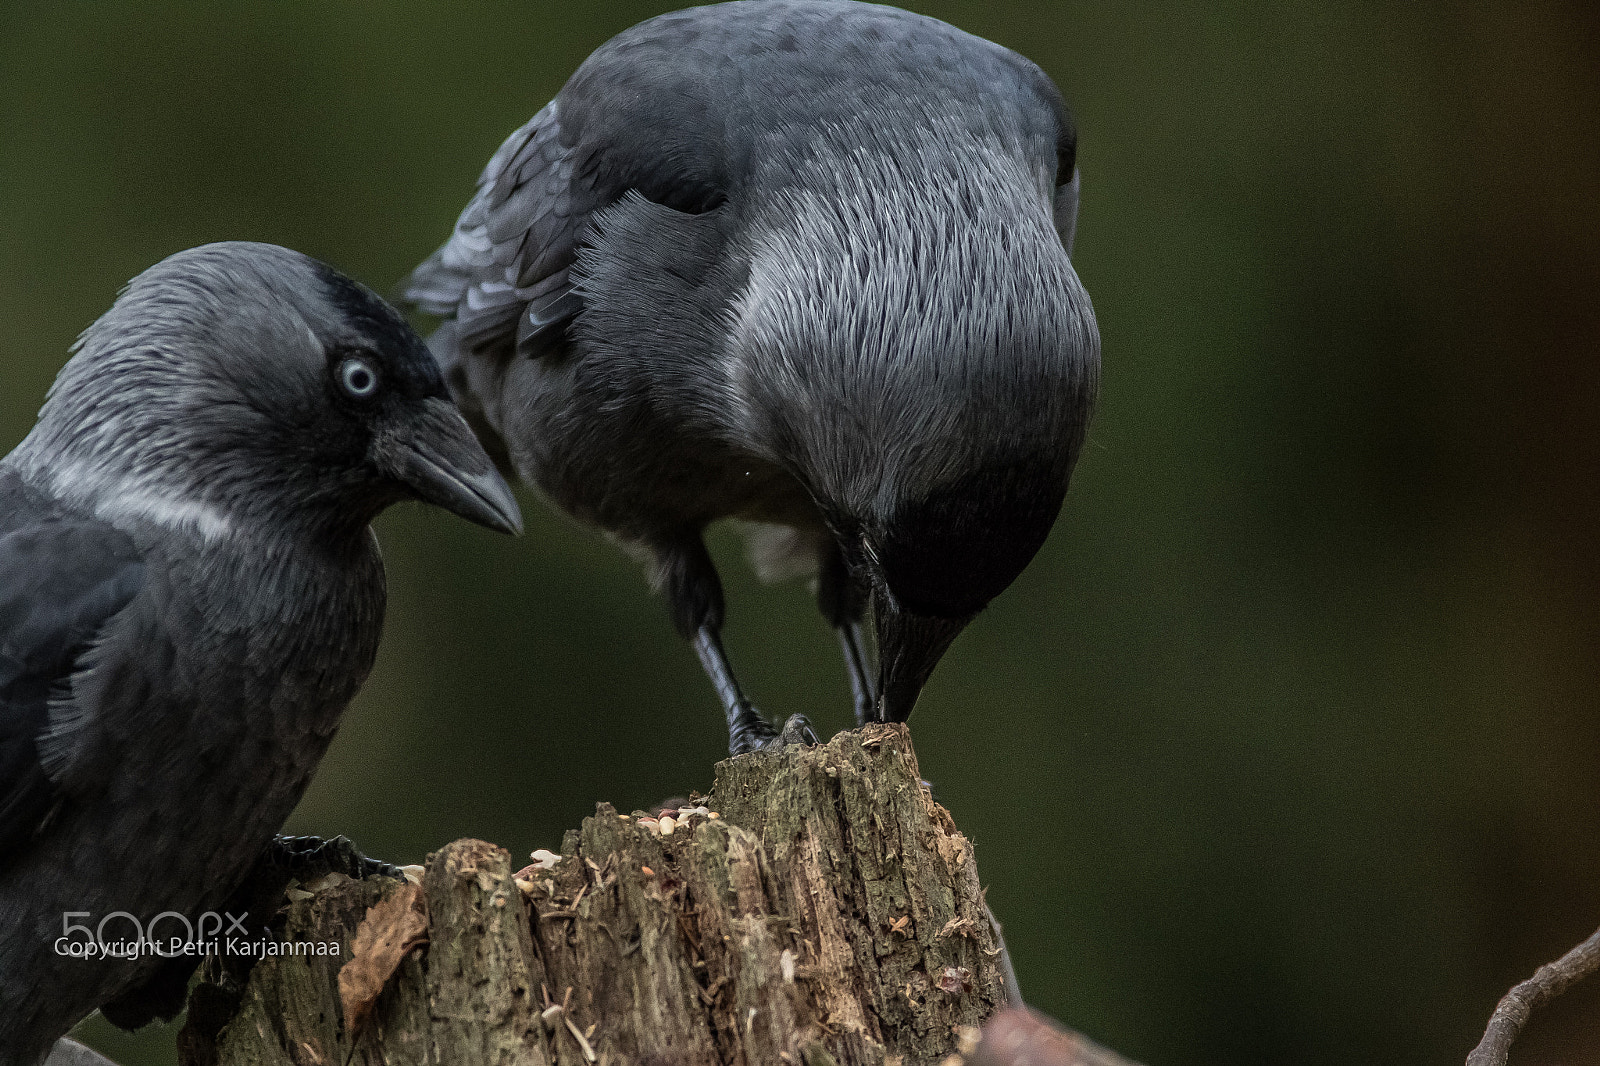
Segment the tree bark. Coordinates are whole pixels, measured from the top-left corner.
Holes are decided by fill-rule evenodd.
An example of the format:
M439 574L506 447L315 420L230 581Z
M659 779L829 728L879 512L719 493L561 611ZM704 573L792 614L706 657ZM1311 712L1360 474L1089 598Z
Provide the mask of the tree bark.
M742 756L717 765L713 794L670 822L620 815L605 803L565 838L559 862L520 871L504 849L479 841L461 840L430 856L419 887L383 878L316 885L296 892L279 918L284 945L338 944L338 953L270 955L247 968L225 957L208 961L179 1041L184 1066L353 1066L370 1063L464 1066L643 1064L850 1066L937 1063L975 1041L977 1027L1006 1004L1001 942L985 908L972 847L925 788L904 726L869 726L821 746Z

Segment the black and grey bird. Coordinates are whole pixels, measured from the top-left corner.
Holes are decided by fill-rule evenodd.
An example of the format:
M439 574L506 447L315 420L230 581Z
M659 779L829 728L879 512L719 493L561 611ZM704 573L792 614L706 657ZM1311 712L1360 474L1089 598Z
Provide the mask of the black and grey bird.
M734 753L774 741L774 730L745 702L720 645L724 594L701 536L708 523L728 516L756 523L758 568L768 575L815 571L820 609L844 644L859 719L903 721L950 641L1034 558L1058 514L1089 420L1099 372L1099 338L1090 302L1069 258L1078 200L1075 126L1052 80L1021 55L932 19L893 8L835 0L747 0L666 14L629 29L593 53L554 99L495 153L450 240L410 277L407 299L449 319L430 342L461 405L502 460L568 512L640 550L651 562L680 632L693 641L725 704ZM872 676L860 627L870 601L880 665Z
M296 804L375 657L384 612L385 576L370 522L391 503L421 499L500 531L521 528L515 500L455 406L428 351L396 312L372 293L314 259L270 245L229 242L178 253L141 274L82 336L27 438L0 463L0 1064L33 1066L71 1025L103 1004L108 1012L158 976L167 960L154 956L76 958L63 952L94 937L125 946L164 911L160 938L183 937L205 911L220 911Z

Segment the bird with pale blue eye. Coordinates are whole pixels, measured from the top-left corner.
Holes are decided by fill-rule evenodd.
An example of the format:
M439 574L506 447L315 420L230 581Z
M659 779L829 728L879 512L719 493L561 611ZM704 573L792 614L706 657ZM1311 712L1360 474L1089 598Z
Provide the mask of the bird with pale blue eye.
M520 532L518 504L454 404L424 343L382 299L324 264L274 245L232 243L182 251L141 274L85 333L51 390L32 433L0 463L0 1065L36 1066L68 1028L94 1010L125 1029L177 1014L199 955L99 957L90 965L58 951L64 913L129 916L143 928L175 914L197 929L201 914L249 911L230 897L267 868L290 871L329 853L300 839L277 838L375 659L385 608L385 573L370 523L391 503L422 499L499 532ZM357 873L383 867L359 858L340 860Z

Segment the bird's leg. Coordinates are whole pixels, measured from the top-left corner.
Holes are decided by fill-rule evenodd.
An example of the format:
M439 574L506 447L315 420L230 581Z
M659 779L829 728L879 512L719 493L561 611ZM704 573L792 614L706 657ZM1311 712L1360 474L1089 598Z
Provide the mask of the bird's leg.
M817 598L819 609L838 634L850 681L857 726L878 720L876 686L865 645L862 623L866 600L864 592L852 578L837 545L830 540L822 558L818 577Z
M790 717L781 732L774 729L744 697L721 644L720 633L724 612L722 585L698 530L691 535L677 538L669 545L656 547L657 563L677 628L693 644L723 706L728 726L730 755L738 755L764 748L799 743L813 744L817 741L807 719L802 714Z
M693 643L703 667L710 678L725 712L729 736L729 752L735 755L759 749L773 743L780 735L744 697L728 662L717 630L708 625L700 628L694 635Z

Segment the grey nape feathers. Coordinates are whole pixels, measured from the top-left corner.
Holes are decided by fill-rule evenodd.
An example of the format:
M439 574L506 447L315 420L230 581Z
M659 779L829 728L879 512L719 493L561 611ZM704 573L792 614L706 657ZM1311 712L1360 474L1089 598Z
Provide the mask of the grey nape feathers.
M311 258L266 244L215 244L174 255L133 280L108 312L85 332L26 440L0 463L0 1064L34 1066L67 1029L97 1007L123 1025L171 1015L182 1005L183 977L157 956L73 958L61 949L86 942L69 924L101 931L109 943L132 935L122 911L146 925L164 911L190 923L225 906L296 803L374 659L384 611L384 573L369 522L392 502L421 498L500 531L520 527L516 503L447 394L437 366L403 319L370 292ZM181 934L180 921L167 917L162 935Z
M651 561L680 631L693 641L724 702L734 753L779 739L744 698L722 651L723 591L701 538L707 523L730 516L756 523L758 563L768 574L815 572L820 610L841 637L860 720L906 720L940 656L964 626L1026 567L1053 525L1084 437L1099 374L1099 340L1089 300L1069 258L1078 201L1074 126L1054 84L1029 60L935 20L886 7L829 0L750 0L666 14L628 30L592 54L554 100L496 151L451 239L411 276L407 298L448 320L429 342L458 400L492 449L561 508L639 548ZM880 665L870 670L861 625L871 606ZM807 736L804 721L791 721L788 736Z

